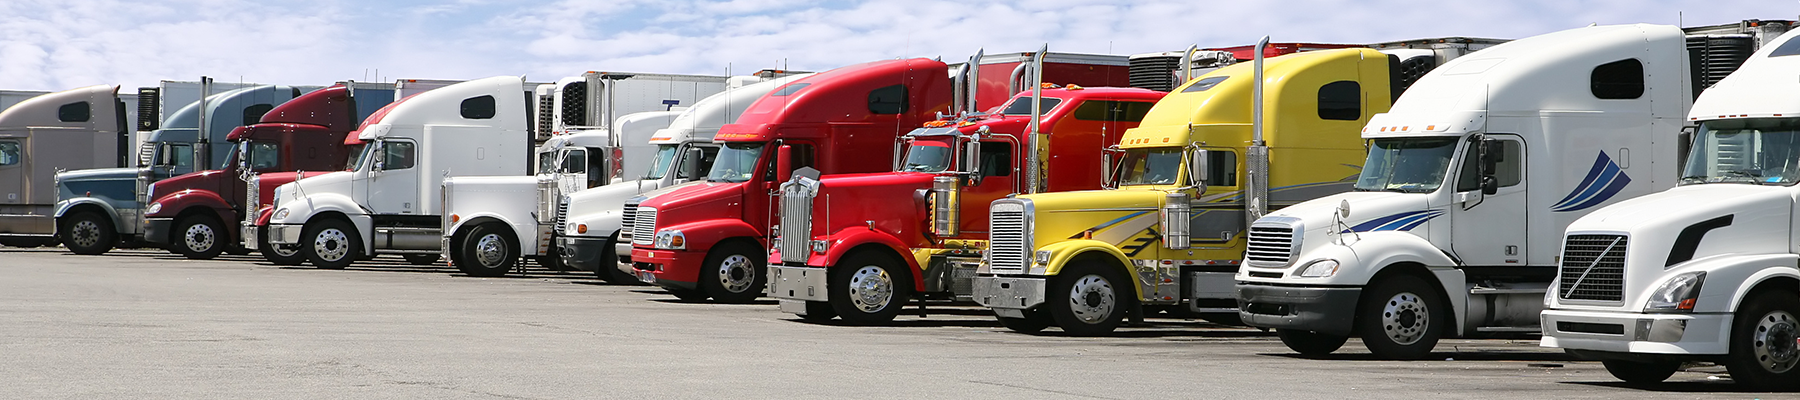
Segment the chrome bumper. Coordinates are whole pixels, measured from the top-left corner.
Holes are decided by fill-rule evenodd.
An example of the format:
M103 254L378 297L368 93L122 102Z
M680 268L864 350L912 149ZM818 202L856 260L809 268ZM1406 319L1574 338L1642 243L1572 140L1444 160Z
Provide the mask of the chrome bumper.
M287 245L298 244L301 240L303 225L270 224L265 227L268 229L268 239L271 244L282 245Z
M1732 314L1656 314L1550 309L1539 314L1542 330L1541 346L1578 350L1637 353L1694 355L1727 354L1729 350L1729 331L1732 320Z
M976 276L972 282L973 299L981 305L994 309L1000 316L1023 317L1023 311L1044 304L1045 298L1047 278L1035 277Z
M1235 272L1210 272L1196 271L1189 273L1191 286L1190 291L1190 299L1187 303L1190 310L1195 312L1210 313L1218 313L1237 312L1237 307L1217 307L1226 303L1234 303L1237 298ZM1229 301L1207 301L1205 300L1231 300Z
M258 234L258 227L254 226L241 226L240 236L239 236L242 247L248 250L255 251L259 249L260 244Z
M771 297L784 300L829 301L829 296L827 290L828 284L826 268L816 267L769 266L769 281L768 292Z

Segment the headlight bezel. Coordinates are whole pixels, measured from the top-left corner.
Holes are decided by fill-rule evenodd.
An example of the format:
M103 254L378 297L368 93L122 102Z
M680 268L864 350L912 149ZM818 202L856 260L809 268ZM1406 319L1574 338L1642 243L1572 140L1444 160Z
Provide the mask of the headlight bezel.
M1305 278L1326 278L1334 276L1337 272L1341 270L1342 262L1331 258L1322 258L1309 261L1297 268L1294 276Z
M685 234L679 230L661 230L654 233L653 244L654 248L666 250L686 250Z
M285 219L292 211L288 208L280 208L272 214L271 219Z
M159 213L162 209L162 203L158 202L152 202L145 210L144 215L151 215Z
M1707 273L1703 271L1689 271L1672 276L1647 295L1643 311L1647 313L1693 313L1697 305L1697 300L1701 293Z

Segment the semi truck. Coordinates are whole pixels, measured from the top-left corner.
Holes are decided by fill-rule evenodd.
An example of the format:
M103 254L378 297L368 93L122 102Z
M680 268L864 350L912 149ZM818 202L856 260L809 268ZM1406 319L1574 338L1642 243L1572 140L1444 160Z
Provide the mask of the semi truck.
M149 185L159 180L200 170L223 168L219 165L235 150L225 138L234 128L256 123L264 113L302 93L298 88L280 85L262 85L231 90L203 97L166 117L157 129L148 135L144 149L151 153L149 164L145 166L67 171L56 174L57 201L54 213L57 237L70 252L89 255L105 253L121 243L137 243L143 231L142 213Z
M651 191L697 180L709 167L719 148L712 140L722 125L732 123L756 100L779 86L811 74L790 75L782 71L766 70L755 75L734 77L726 90L696 102L664 127L651 133L643 142L654 147L646 174L625 181L573 192L557 200L552 228L556 230L555 253L565 267L593 271L601 278L615 284L639 283L638 278L619 269L613 246L620 228L621 211L627 199ZM625 145L630 146L640 139L627 136Z
M440 250L442 180L452 176L522 176L530 171L533 156L527 116L526 88L522 77L500 76L464 82L427 91L389 104L369 117L345 139L347 145L360 146L360 153L346 164L349 170L306 177L276 188L272 194L274 209L265 227L269 246L295 246L316 268L343 269L358 259L380 253L400 254L415 263L436 261Z
M299 171L329 171L342 169L348 156L344 138L362 119L392 101L395 91L392 84L348 82L307 93L271 109L254 124L235 128L225 137L235 150L227 157L223 168L185 174L150 184L146 194L150 201L144 211L144 237L146 242L167 248L192 259L211 259L230 247L240 247L242 230L235 226L246 214L257 211L256 203L247 201L247 189L273 183L270 187L293 180Z
M816 179L804 177L783 184L779 190L781 207L770 262L769 295L778 299L781 310L812 320L827 320L835 316L859 325L890 322L909 301L969 300L972 280L990 227L985 213L990 202L1017 192L1065 191L1101 188L1101 151L1138 123L1164 93L1148 89L1068 86L1045 89L1029 76L1034 89L1021 92L992 115L965 108L958 117L930 122L900 138L907 150L895 153L892 172L830 175Z
M1557 272L1557 241L1569 223L1605 205L1672 187L1678 177L1677 138L1693 97L1692 72L1713 65L1691 57L1683 30L1673 26L1640 24L1584 27L1507 42L1446 63L1419 80L1387 113L1374 117L1360 132L1370 149L1353 191L1297 204L1255 220L1236 287L1240 318L1250 326L1275 330L1285 345L1302 354L1330 354L1355 335L1377 357L1404 359L1426 358L1440 338L1538 332L1538 315Z
M675 106L689 105L725 89L727 77L713 76L604 72L590 71L578 77L565 78L556 84L552 104L558 113L547 116L554 123L538 130L550 132L536 151L536 176L455 177L444 180L441 251L461 271L472 276L500 276L515 269L523 256L538 260L538 264L561 270L566 268L554 253L554 227L557 203L568 193L622 181L626 175L643 173L655 150L644 144L654 131L666 127L681 112L672 110Z
M1005 327L1030 334L1055 325L1071 335L1099 335L1113 332L1129 313L1136 319L1153 312L1194 310L1213 320L1230 311L1232 276L1245 243L1243 228L1254 213L1345 190L1359 170L1362 145L1355 134L1371 116L1388 110L1404 79L1400 65L1431 58L1433 53L1392 55L1366 48L1308 51L1262 60L1266 52L1251 49L1252 62L1229 65L1187 81L1156 104L1107 154L1108 190L1020 194L990 204L990 246L973 282L974 300L992 309Z
M1800 182L1800 103L1796 101L1794 72L1800 69L1800 33L1789 32L1774 40L1772 35L1745 34L1711 38L1737 42L1744 51L1765 40L1773 40L1754 53L1743 66L1701 94L1686 117L1695 130L1677 145L1693 140L1677 187L1603 207L1569 223L1541 318L1542 345L1600 361L1613 376L1630 383L1654 383L1667 379L1687 362L1709 362L1725 365L1733 382L1755 391L1800 391L1800 347L1800 249L1795 246L1796 182Z
M128 140L126 104L118 98L119 86L97 85L40 95L22 101L0 112L0 245L30 247L54 244L56 195L54 174L63 170L124 166L121 153ZM106 192L102 195L128 197L132 195L127 186L124 191ZM93 190L83 187L84 192Z

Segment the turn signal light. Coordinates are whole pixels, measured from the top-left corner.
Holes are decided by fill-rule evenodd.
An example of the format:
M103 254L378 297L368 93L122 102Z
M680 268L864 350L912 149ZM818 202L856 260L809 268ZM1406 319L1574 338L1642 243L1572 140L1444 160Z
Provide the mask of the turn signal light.
M578 224L576 229L577 233L579 233L583 234L587 233L588 227L584 224Z
M453 213L450 217L450 221L453 223L459 222L460 220L460 216Z

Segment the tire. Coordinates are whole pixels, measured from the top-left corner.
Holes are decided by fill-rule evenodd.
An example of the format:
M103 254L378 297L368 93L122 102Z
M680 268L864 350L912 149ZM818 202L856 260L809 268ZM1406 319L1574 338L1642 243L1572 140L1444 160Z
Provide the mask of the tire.
M1097 336L1109 334L1121 324L1126 310L1135 299L1135 292L1126 280L1118 278L1118 274L1101 264L1088 262L1069 266L1051 280L1045 304L1054 322L1068 334L1075 336Z
M905 263L883 254L863 252L844 258L832 271L828 279L829 302L840 318L849 323L861 325L885 324L894 320L910 297L912 286L909 268Z
M805 305L806 310L806 314L800 316L804 320L814 322L827 322L839 316L831 302L811 301L807 301Z
M456 265L459 270L470 276L479 277L496 277L505 275L514 268L518 260L518 242L507 225L496 223L483 223L471 229L456 250L462 253L461 262Z
M1042 307L1024 310L1025 318L1014 318L995 315L1003 327L1016 332L1028 334L1036 334L1041 332L1053 324L1052 318L1046 313Z
M1796 337L1800 332L1800 298L1788 288L1758 291L1744 300L1733 322L1729 353L1725 364L1734 381L1743 386L1758 391L1791 391L1800 390L1800 350L1796 348Z
M188 259L205 260L214 258L221 254L228 245L222 222L218 222L216 218L204 215L190 215L181 218L174 226L174 230L170 234L170 247L174 250Z
M630 273L619 268L615 247L617 243L617 232L605 242L605 246L602 250L602 255L594 271L597 277L609 283L617 285L646 285L642 281Z
M411 265L431 265L439 261L441 255L435 254L403 254L403 258Z
M1405 360L1414 360L1428 357L1438 341L1442 338L1444 327L1450 323L1448 308L1434 287L1421 278L1411 275L1398 275L1389 277L1370 286L1359 306L1355 328L1366 348L1378 357Z
M358 231L348 222L340 219L325 219L308 224L303 231L301 246L302 253L316 268L327 269L344 269L360 258L363 252L361 241Z
M1602 364L1612 376L1628 383L1637 384L1653 384L1663 382L1680 369L1681 363L1676 361L1654 362L1639 362L1620 360L1602 360Z
M1290 349L1307 356L1321 356L1329 354L1341 348L1348 340L1348 335L1335 335L1323 334L1315 332L1284 329L1277 329L1277 334L1283 344Z
M741 304L749 303L760 297L766 284L766 256L754 246L739 242L727 242L713 248L702 265L698 278L699 284L705 294L720 303Z
M302 251L298 245L291 245L287 247L278 247L269 243L267 229L258 228L259 252L265 260L275 265L286 266L291 266L300 265L307 261L307 257Z
M58 237L72 253L86 255L96 255L103 254L111 250L118 242L116 229L110 219L100 213L92 211L82 211L61 219L58 228Z

